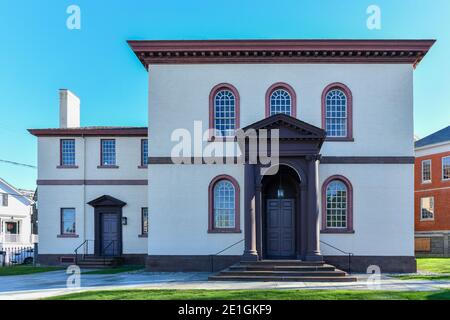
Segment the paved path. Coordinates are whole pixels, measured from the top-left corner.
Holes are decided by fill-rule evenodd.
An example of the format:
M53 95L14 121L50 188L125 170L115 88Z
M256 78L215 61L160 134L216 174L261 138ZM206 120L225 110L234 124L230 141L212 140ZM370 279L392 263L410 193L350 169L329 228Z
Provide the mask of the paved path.
M321 289L362 290L367 290L371 289L378 290L415 291L431 291L445 288L450 289L450 281L402 280L382 276L379 286L368 286L367 275L357 275L359 281L355 283L274 282L215 282L207 281L208 273L167 273L133 272L109 275L81 275L81 289L70 289L66 287L67 276L64 270L44 273L18 276L0 276L0 300L38 299L62 294L92 290L133 289L282 289L310 289L314 290Z

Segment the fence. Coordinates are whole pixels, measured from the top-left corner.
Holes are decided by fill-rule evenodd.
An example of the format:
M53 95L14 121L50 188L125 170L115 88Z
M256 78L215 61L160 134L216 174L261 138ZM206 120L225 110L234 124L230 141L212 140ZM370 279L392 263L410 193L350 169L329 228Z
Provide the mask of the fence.
M33 264L35 257L35 252L34 247L28 246L21 246L17 247L7 247L0 250L0 267L5 267L17 265L28 264Z
M38 242L38 235L33 234L29 235L19 234L15 234L1 233L0 231L0 244L12 244L17 246L22 245L27 245Z

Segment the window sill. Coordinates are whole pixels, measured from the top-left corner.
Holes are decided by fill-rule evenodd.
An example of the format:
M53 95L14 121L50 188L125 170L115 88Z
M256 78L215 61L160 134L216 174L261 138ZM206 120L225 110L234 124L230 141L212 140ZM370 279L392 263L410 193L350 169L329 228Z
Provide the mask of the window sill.
M120 167L116 165L100 165L96 167L99 169L117 169Z
M60 234L56 236L58 237L56 238L77 238L80 236L76 234Z
M241 233L243 232L239 229L210 229L209 228L208 233L218 233L216 234L225 233Z
M420 183L425 184L431 184L432 183L431 179L430 181L423 181Z
M80 168L76 165L59 165L55 168L60 169L77 169Z
M354 138L352 137L328 137L324 140L326 141L335 142L354 142Z
M148 238L148 234L141 234L137 236L140 238Z
M420 219L420 222L434 222L434 218L429 218L431 219Z
M355 232L354 230L348 229L324 229L319 232L322 234L354 234Z
M148 167L148 165L140 165L139 164L138 169L147 169Z

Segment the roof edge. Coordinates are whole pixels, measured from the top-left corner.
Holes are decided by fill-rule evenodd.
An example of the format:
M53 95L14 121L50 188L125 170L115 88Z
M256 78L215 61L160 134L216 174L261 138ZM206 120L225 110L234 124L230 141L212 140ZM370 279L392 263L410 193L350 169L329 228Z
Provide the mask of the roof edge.
M127 40L128 44L145 67L152 64L190 64L213 63L407 63L417 65L437 40L433 39L399 40L359 40L355 39L345 40L302 40L288 39L286 40Z
M28 132L33 135L38 137L47 136L148 136L148 127L137 127L135 128L59 128L37 129L28 129Z
M34 203L34 201L23 194L15 187L2 178L0 178L0 183L2 183L14 191L14 192L18 194L15 196L21 197L25 199L29 202L29 206L30 205Z

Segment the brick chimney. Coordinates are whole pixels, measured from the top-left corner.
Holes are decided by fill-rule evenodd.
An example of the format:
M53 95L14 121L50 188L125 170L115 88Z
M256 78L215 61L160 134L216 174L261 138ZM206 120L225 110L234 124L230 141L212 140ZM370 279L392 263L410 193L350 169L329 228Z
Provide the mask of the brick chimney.
M80 99L73 93L69 90L65 89L59 89L60 107L60 128L72 128L80 126Z

